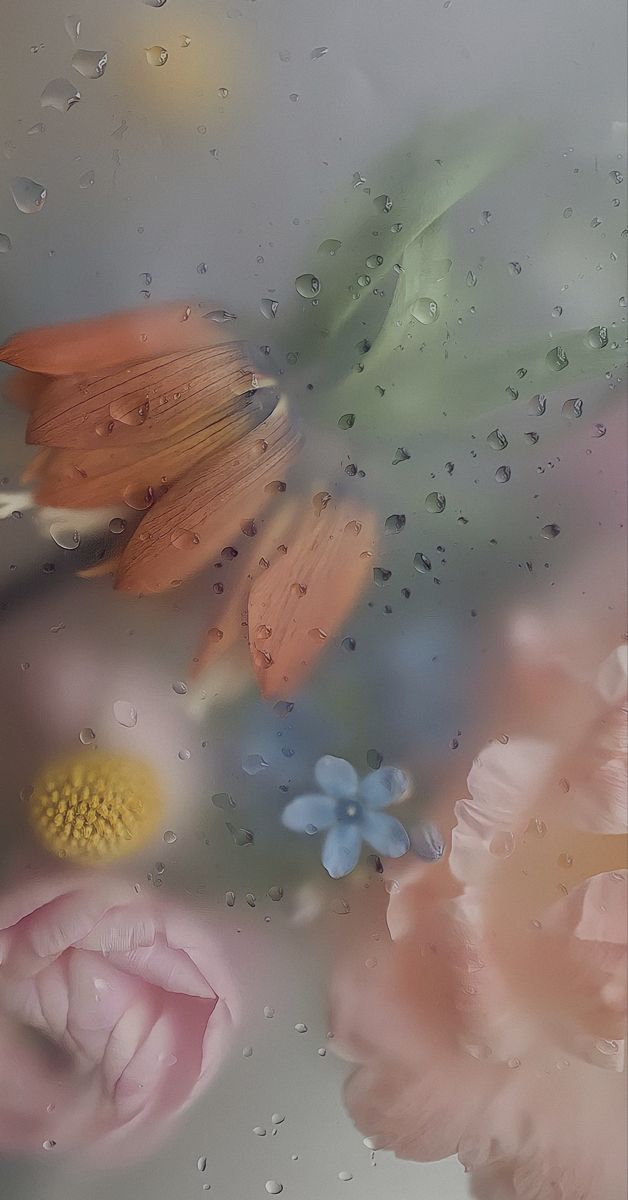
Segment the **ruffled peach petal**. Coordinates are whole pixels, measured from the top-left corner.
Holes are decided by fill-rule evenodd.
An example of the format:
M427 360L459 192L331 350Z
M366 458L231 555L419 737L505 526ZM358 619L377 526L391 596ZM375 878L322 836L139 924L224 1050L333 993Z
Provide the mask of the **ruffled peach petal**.
M196 307L181 301L150 309L129 310L77 322L35 328L15 335L0 348L0 360L29 371L57 376L93 373L159 356L189 351L215 345L229 339L221 333L221 326L203 316Z
M148 513L126 547L116 583L118 589L138 594L164 591L191 577L204 567L241 527L259 515L269 499L265 489L270 480L277 479L295 456L301 443L301 436L290 423L285 402L281 401L269 417L232 447L206 465L184 475Z
M52 380L43 390L39 401L29 420L26 439L29 444L100 449L104 443L113 447L137 446L178 437L203 426L209 418L218 416L232 406L234 397L250 391L256 384L254 371L246 361L239 345L231 344L192 353L162 356L98 376L70 376Z
M358 511L354 504L345 501L331 502L316 516L306 515L292 536L285 557L277 562L252 586L249 604L249 634L251 654L260 690L265 697L274 696L287 689L294 691L312 669L320 654L353 608L370 575L376 527L373 514Z
M219 415L214 414L201 429L175 442L152 443L148 446L136 448L126 446L115 450L106 445L94 450L53 449L43 452L43 457L30 464L23 479L37 479L35 498L40 505L81 509L114 505L127 500L132 507L150 507L151 500L189 471L219 452L236 443L259 424L261 408L255 397L234 399L230 408Z
M569 762L569 791L564 801L564 817L570 823L587 831L606 834L622 834L628 830L628 732L626 709L618 709L597 722L583 746Z

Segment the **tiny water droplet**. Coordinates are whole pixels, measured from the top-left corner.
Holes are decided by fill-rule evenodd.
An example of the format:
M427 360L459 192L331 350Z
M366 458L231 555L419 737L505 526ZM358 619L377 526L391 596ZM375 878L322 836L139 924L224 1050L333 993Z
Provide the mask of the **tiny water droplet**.
M108 60L108 55L106 51L77 50L72 58L72 67L85 78L96 79L104 75Z
M413 305L411 311L412 316L418 321L423 324L432 324L437 320L439 313L439 308L436 301L428 297L421 297Z
M283 1192L283 1185L279 1182L275 1180L268 1180L265 1184L265 1188L266 1192L272 1195L277 1195Z
M430 573L432 569L432 563L428 556L421 552L417 552L414 556L413 562L414 568L417 572L424 574Z
M508 439L499 428L495 428L492 432L488 434L486 440L490 448L497 450L504 450L508 445Z
M563 403L561 410L562 415L569 419L580 419L583 414L583 400L577 397L575 398L570 398Z
M274 902L278 902L282 900L284 894L284 890L282 886L278 885L272 885L268 890L267 894L270 900Z
M373 199L373 203L378 212L383 213L388 213L392 210L393 204L391 197L387 194L383 194Z
M200 1156L197 1161L197 1170L200 1172L205 1172L207 1164L207 1160L206 1156Z
M547 399L545 395L541 394L537 394L531 398L528 407L528 414L536 416L541 416L545 414L547 405Z
M294 1027L296 1032L302 1034L308 1032L308 1028L307 1025L301 1022L297 1022Z
M562 214L564 218L569 219L573 214L573 208L569 206L563 210L563 214Z
M472 270L468 270L466 277L466 282L467 286L471 287L475 287L477 284L477 276Z
M51 107L61 112L65 113L80 100L80 93L71 82L63 78L59 78L51 81L47 84L40 96L41 107Z
M341 241L337 239L326 239L318 246L318 252L324 254L331 256L335 255L342 245Z
M80 534L76 529L68 525L64 522L59 521L53 523L50 527L50 534L53 541L60 547L69 550L75 550L79 546L81 541Z
M188 691L187 684L183 681L175 681L172 685L172 690L178 695L186 695Z
M235 899L236 899L234 891L228 890L225 895L225 902L227 907L233 907L235 904Z
M563 313L563 309L561 305L556 305L552 310L552 317L557 318L561 317Z
M305 273L297 277L295 281L295 286L298 293L304 298L314 298L319 294L321 285L319 279L314 275Z
M399 534L405 526L406 522L406 518L404 514L392 514L385 519L385 528L387 533Z
M83 727L79 733L79 739L83 745L87 745L91 744L95 740L96 736L95 731L90 727Z
M513 833L508 831L501 831L494 835L489 844L489 851L496 857L505 858L510 856L514 852L515 846L515 837Z
M312 50L309 57L313 60L321 58L328 53L328 47L324 46L316 48Z
M371 270L383 266L384 260L382 256L378 254L372 254L366 258L365 263L366 267Z
M609 339L608 334L608 330L606 326L599 326L589 329L587 336L587 342L590 347L594 349L598 349L605 348L608 344Z
M511 478L511 468L507 465L502 465L495 471L495 480L500 483L507 483Z
M267 297L261 300L260 305L260 310L263 316L268 319L272 319L276 317L279 305L277 301Z
M338 1173L338 1180L345 1182L353 1180L353 1175L348 1171L343 1170Z
M545 361L549 368L557 372L564 369L570 364L566 353L562 346L557 346L548 352Z
M513 261L509 263L509 271L511 275L516 276L520 275L522 270L521 264L517 261Z
M156 45L146 48L145 53L147 64L153 67L162 67L168 62L168 52L163 46Z
M428 512L435 514L440 514L445 510L446 504L446 497L441 493L437 491L433 491L426 496L425 501L425 506Z
M10 186L13 199L19 211L29 214L41 211L45 204L47 197L47 188L27 177L16 177L11 180Z
M560 535L560 527L554 523L548 523L541 530L541 536L546 539L551 540Z
M559 855L558 860L559 865L563 868L568 869L572 867L574 861L572 856L568 853L564 852Z
M163 835L163 841L168 844L173 844L177 840L176 833L172 830L166 830Z
M64 21L64 27L67 34L71 41L75 43L78 42L80 33L81 23L81 19L73 15L68 15Z
M55 1140L51 1139L47 1139L41 1144L44 1150L48 1151L54 1148L57 1144Z
M138 722L138 715L137 710L131 702L124 700L116 700L113 705L113 714L116 721L121 725L127 728L134 728Z

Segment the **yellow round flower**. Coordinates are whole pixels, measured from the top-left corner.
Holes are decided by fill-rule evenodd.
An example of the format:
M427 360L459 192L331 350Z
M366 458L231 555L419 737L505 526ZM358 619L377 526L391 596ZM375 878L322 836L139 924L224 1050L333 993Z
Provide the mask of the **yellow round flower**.
M91 753L57 760L47 766L35 780L30 801L30 822L38 838L49 851L59 857L92 864L114 860L134 852L145 843L157 827L161 806L157 781L151 768L140 760L114 755Z

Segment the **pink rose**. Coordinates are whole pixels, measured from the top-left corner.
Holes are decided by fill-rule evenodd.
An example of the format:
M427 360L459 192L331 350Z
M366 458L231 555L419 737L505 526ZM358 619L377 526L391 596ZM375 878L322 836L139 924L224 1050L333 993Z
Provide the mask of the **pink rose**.
M360 1065L346 1086L348 1109L362 1130L401 1157L427 1162L455 1154L471 1173L474 1195L492 1200L619 1200L625 1196L626 1098L624 1051L626 999L626 732L625 712L626 646L614 651L585 683L580 669L556 688L562 707L542 716L547 739L530 733L491 742L475 762L468 779L469 798L456 804L450 854L436 866L417 865L399 874L388 905L389 942L377 951L377 969L365 969L365 953L341 970L335 985L333 1027L342 1053ZM567 672L564 660L554 670Z
M37 876L0 896L0 1150L24 1152L54 1146L61 1152L85 1146L98 1159L115 1155L116 1163L143 1155L162 1138L171 1123L207 1086L223 1056L240 1007L237 989L215 936L198 919L174 902L136 893L131 882L82 871L75 874Z

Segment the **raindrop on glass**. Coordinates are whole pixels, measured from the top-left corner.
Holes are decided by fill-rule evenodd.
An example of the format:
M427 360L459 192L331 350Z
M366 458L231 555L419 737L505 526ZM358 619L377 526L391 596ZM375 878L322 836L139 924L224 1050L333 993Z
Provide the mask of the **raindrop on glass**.
M428 512L435 514L438 514L443 512L446 506L446 498L441 492L433 491L426 496L425 501L425 506Z
M495 475L495 480L500 483L505 483L509 481L511 477L511 470L510 466L504 465L497 468Z
M60 78L51 81L47 84L40 96L41 107L51 107L61 112L65 113L80 100L80 93L73 84L66 79Z
M29 214L41 211L46 201L47 191L45 187L26 177L17 177L12 180L10 185L13 198L17 207L21 212Z
M421 297L413 305L411 311L412 316L418 321L423 324L429 324L433 323L437 320L439 313L438 305L436 301L427 297Z
M72 65L75 70L84 77L92 79L101 78L104 74L108 60L108 56L106 51L77 50L72 58Z
M488 434L486 440L489 447L495 450L504 450L508 445L508 439L499 428L495 428L492 432Z
M68 525L64 522L54 522L50 527L50 535L55 543L62 548L69 550L74 550L79 546L81 541L80 534L76 529Z
M565 401L562 406L561 411L562 415L569 419L578 419L582 417L583 411L583 401L579 398L572 398Z
M162 46L155 45L145 49L146 62L153 67L162 67L168 62L168 51Z
M590 347L594 349L598 349L605 348L608 344L608 330L606 326L599 326L589 329L587 336L587 342Z
M313 298L317 296L320 291L320 282L318 278L311 274L302 274L296 278L295 285L297 292L304 298Z
M561 346L557 346L548 352L545 360L548 366L553 370L558 372L564 369L569 365L569 361L566 352Z
M503 831L495 834L491 840L489 846L490 853L497 857L504 858L509 857L514 852L515 846L515 838L512 832Z
M128 701L124 700L116 700L113 705L113 714L116 721L121 725L127 728L133 728L137 725L138 719L138 714L134 705Z
M548 523L541 530L541 536L550 541L560 535L560 527L554 523Z
M83 727L79 733L79 739L83 745L88 745L95 741L96 736L95 731L90 727Z
M477 275L473 271L469 270L466 276L466 282L467 286L471 287L475 287L477 284Z
M340 240L334 239L327 239L321 243L318 248L318 252L324 254L331 256L334 256L341 247L342 243Z
M64 21L64 27L67 34L71 41L75 43L78 42L82 20L74 15L68 15Z
M266 297L261 300L260 305L260 311L265 318L271 319L276 317L279 305L277 301Z
M173 844L177 840L176 833L172 830L166 830L163 835L163 841L167 844Z
M385 526L386 532L396 534L400 533L406 525L406 518L404 514L390 514L385 521Z

